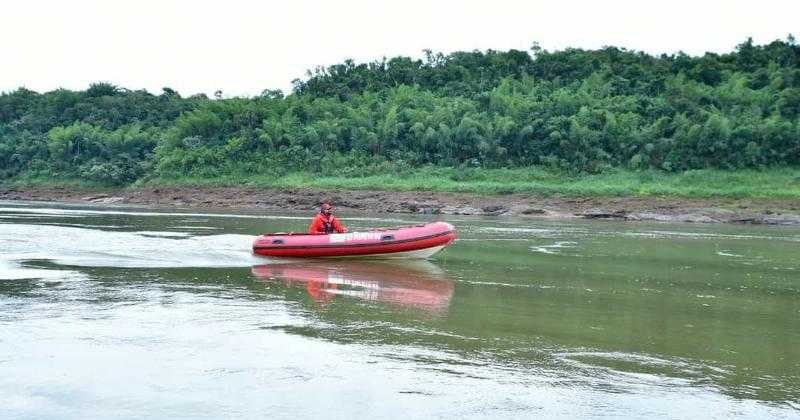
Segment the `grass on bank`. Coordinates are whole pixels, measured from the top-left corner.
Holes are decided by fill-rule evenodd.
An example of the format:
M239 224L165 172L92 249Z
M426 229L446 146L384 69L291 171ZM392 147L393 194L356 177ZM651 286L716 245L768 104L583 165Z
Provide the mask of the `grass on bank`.
M307 173L293 173L278 177L259 175L228 175L210 179L198 178L157 178L146 181L143 185L253 186L282 188L301 187L320 189L332 189L369 190L458 192L482 194L502 194L525 193L546 196L554 195L571 196L664 196L687 197L775 198L800 199L800 169L784 168L760 171L746 170L735 171L705 170L688 171L676 174L654 171L637 171L617 170L591 175L568 175L537 168L491 169L432 168L428 167L401 174L384 174L361 177L347 177Z
M348 177L300 172L280 176L235 174L206 178L197 177L153 178L138 181L133 187L184 186L245 186L279 188L296 188L407 191L463 192L488 195L522 193L546 196L663 196L707 198L711 197L800 199L800 169L788 168L776 168L759 171L751 170L728 171L707 169L673 173L654 171L611 170L600 174L571 175L537 168L496 169L423 167L405 171L400 174L382 174L359 177ZM46 186L93 190L108 189L106 185L75 179L24 178L2 184L7 187Z

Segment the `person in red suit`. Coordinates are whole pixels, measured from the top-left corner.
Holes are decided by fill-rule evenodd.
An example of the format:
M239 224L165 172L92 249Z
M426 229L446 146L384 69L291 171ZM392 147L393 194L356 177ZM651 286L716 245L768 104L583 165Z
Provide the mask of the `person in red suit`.
M342 226L338 219L333 214L333 207L330 201L326 200L321 203L320 210L313 219L309 227L308 232L311 234L318 234L343 233L348 232L346 228Z

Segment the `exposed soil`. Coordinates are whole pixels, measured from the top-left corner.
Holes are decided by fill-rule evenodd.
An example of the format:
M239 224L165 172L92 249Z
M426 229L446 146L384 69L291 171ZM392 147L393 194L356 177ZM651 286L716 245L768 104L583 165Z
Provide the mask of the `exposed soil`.
M272 189L249 187L181 187L104 190L85 190L56 187L0 188L0 200L19 200L77 202L113 205L127 204L183 207L236 208L276 210L314 210L322 198L330 198L340 210L352 209L360 212L383 213L455 214L493 216L517 216L543 218L577 218L710 223L739 223L785 225L800 225L800 200L746 199L713 198L707 199L696 199L669 197L544 197L522 194L488 196L458 193L331 190L325 191L304 188Z

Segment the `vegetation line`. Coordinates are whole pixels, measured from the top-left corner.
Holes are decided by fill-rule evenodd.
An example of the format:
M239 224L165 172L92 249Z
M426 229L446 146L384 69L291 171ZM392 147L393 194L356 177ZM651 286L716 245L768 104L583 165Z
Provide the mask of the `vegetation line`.
M446 168L428 166L410 169L405 173L372 175L361 177L327 176L309 172L296 172L277 177L261 175L228 174L212 178L185 176L169 178L152 178L132 184L133 188L177 187L243 187L335 189L356 190L457 192L490 195L523 193L541 196L654 196L700 198L720 197L739 198L800 199L800 172L789 168L778 168L759 171L753 170L727 171L709 169L669 173L653 170L642 171L612 170L599 174L568 175L535 168L504 169ZM48 178L18 180L4 183L6 187L47 187L58 186L93 190L105 188L105 184L74 179L55 181Z
M729 53L694 57L681 54L655 56L613 47L596 50L567 49L550 53L535 46L529 51L471 51L445 55L428 52L424 60L399 57L360 65L351 61L314 71L306 80L296 80L292 94L269 90L254 98L209 99L202 94L184 98L168 87L159 96L99 82L85 91L58 90L41 94L23 88L0 95L0 184L15 185L70 183L97 186L177 184L293 186L504 193L520 192L546 194L798 197L797 169L800 165L800 46L791 38L757 46L748 40Z

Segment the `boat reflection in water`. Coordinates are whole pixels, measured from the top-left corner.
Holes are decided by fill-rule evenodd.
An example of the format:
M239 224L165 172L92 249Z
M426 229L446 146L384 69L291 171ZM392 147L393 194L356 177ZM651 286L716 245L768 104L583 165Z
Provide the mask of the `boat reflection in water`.
M338 296L347 296L373 301L378 301L402 307L422 309L433 312L443 312L447 310L454 290L453 282L448 279L443 269L426 260L386 261L327 260L323 261L302 261L254 266L251 273L262 281L282 282L288 286L303 286L314 301L323 304L328 303Z

